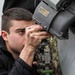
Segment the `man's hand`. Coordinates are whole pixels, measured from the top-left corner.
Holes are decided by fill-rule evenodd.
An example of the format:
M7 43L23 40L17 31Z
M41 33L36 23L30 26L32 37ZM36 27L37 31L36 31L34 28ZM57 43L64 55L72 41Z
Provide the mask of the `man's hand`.
M25 31L25 45L20 55L20 59L21 57L25 62L31 66L32 66L34 56L35 52L35 51L43 39L49 38L51 36L48 32L44 31L42 27L39 25L34 25L27 27Z
M25 40L26 38L25 45L26 46L30 46L34 48L35 49L36 49L42 40L50 37L50 34L45 31L43 31L43 28L41 26L37 25L32 25L34 26L27 27L26 29Z

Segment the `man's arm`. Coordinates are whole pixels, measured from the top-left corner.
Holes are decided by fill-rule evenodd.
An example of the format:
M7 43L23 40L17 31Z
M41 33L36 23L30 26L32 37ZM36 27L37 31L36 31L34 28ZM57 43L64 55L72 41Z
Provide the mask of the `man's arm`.
M37 75L35 70L26 63L20 58L18 58L15 62L11 70L8 74L9 75Z
M25 60L24 62L21 58L18 58L14 63L12 68L8 70L8 68L8 66L7 69L5 69L6 67L4 67L2 62L0 62L0 75L37 75L36 70L34 69L26 63L25 64ZM9 69L11 65L8 64L6 65L9 66ZM1 61L2 61L2 60L1 59ZM10 60L9 59L9 61L10 61ZM11 63L10 62L10 64L11 64Z

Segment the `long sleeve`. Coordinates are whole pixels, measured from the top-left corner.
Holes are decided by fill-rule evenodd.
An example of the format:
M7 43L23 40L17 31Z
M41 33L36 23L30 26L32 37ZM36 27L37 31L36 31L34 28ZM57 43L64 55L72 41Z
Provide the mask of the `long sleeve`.
M22 59L18 58L20 59L16 60L11 70L8 75L37 75L37 74L36 70L31 67L25 63Z
M6 70L3 66L1 62L0 63L0 75L38 75L37 71L24 62L21 58L18 58L14 63L11 69L12 70ZM10 67L8 63L7 66L9 66Z

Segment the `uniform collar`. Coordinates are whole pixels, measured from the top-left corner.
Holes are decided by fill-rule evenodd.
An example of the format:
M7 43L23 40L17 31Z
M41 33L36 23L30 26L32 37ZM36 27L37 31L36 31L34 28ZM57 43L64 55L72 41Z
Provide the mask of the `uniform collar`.
M0 49L5 50L7 50L5 43L1 35L0 38Z
M11 53L9 52L8 51L6 47L5 41L3 39L1 35L0 37L0 50L1 50L9 57L14 59Z

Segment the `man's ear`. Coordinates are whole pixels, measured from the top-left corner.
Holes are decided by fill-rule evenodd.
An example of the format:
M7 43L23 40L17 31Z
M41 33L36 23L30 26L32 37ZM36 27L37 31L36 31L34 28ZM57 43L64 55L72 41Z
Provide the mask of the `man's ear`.
M3 30L2 32L1 30L1 35L4 40L7 41L8 39L8 33L7 32Z

